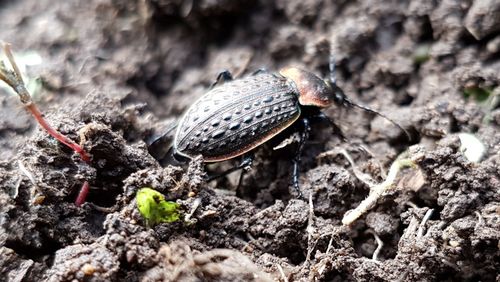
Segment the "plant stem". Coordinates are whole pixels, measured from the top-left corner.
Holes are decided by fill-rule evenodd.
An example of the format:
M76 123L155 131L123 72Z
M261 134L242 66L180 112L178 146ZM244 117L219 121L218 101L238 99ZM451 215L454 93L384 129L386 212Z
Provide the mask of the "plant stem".
M42 113L38 109L35 104L31 103L32 104L26 105L26 107L34 117L42 128L44 128L47 132L50 135L60 142L64 144L73 150L80 155L82 160L90 164L90 157L82 147L67 137L56 130L51 126L47 122L43 117Z
M9 44L3 43L3 49L11 66L12 70L7 69L6 65L0 59L0 81L4 81L8 85L17 93L21 101L43 129L51 136L60 142L67 146L80 155L81 159L87 163L90 163L91 159L88 153L79 145L52 127L43 116L43 115L31 99L31 95L27 90L20 71L16 63ZM85 201L90 189L88 181L85 181L82 186L75 202L76 206L81 206Z
M89 185L88 181L84 181L84 182L75 201L75 205L79 207L85 202L90 189L90 185Z
M50 126L32 100L31 96L27 90L18 67L15 61L10 48L10 44L3 44L3 49L12 68L12 70L8 70L3 62L0 60L0 79L10 86L18 95L21 101L43 129L44 128L46 132L60 142L64 144L80 155L83 161L90 163L90 157L82 147Z

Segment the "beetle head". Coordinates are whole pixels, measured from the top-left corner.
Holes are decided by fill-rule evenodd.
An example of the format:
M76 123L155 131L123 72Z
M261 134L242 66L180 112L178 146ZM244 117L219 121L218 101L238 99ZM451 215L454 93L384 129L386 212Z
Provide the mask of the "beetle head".
M331 85L319 77L312 73L301 69L290 67L280 69L280 74L294 82L298 89L299 93L299 103L304 106L314 106L322 108L328 107L337 100L337 95L341 95L338 97L345 97L341 89L335 85Z

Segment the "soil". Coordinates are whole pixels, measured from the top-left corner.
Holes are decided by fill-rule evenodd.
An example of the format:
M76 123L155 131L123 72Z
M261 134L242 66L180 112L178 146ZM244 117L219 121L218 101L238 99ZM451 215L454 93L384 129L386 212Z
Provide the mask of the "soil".
M50 123L77 142L81 142L93 158L89 165L39 129L13 93L0 87L0 281L466 281L500 281L500 109L465 94L481 92L491 96L500 94L500 3L494 0L428 1L222 0L183 1L179 0L92 0L86 1L0 0L0 39L12 43L17 58L34 51L42 62L28 66L26 76L35 79L40 89L32 95ZM186 166L162 163L148 152L148 145L175 122L192 101L205 93L221 70L227 69L240 78L262 67L274 71L291 64L327 77L329 52L336 54L338 83L353 101L381 111L410 131L411 140L384 119L359 110L333 106L323 111L340 125L350 142L344 142L326 126L316 125L302 157L300 188L305 199L298 197L290 186L292 145L278 150L266 145L259 148L254 164L238 188L238 173L206 184L204 176L231 168L238 160L206 166L199 157ZM351 155L358 170L380 182L396 157L408 148L417 168L404 170L394 187L366 214L347 227L340 222L345 212L356 207L369 193L369 187L356 177L352 166L337 152L342 147ZM152 187L181 204L187 214L199 203L190 220L147 227L136 207L135 192L142 187ZM476 164L465 157L458 134L465 132L475 135L486 147L485 155ZM73 202L84 180L92 186L86 204L78 208Z

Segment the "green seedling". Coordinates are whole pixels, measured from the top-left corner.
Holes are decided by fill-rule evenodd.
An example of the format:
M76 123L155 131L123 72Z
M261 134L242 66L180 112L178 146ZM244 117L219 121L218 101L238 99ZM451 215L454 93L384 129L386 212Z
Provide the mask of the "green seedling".
M492 115L491 117L491 112L500 105L500 87L493 88L483 87L485 88L479 87L467 87L463 89L463 94L465 98L472 99L484 110L485 114L483 121L483 123L487 124L491 121Z
M464 89L464 95L466 98L470 98L481 104L487 102L492 93L492 90L487 88L475 87L468 87Z
M145 187L146 188L142 188L137 192L136 197L137 206L140 213L145 219L148 226L152 226L161 223L169 223L177 221L181 219L180 205L174 202L166 201L164 195L153 189Z
M428 44L424 43L419 45L414 49L413 56L413 61L417 64L421 64L425 62L430 59L430 44Z

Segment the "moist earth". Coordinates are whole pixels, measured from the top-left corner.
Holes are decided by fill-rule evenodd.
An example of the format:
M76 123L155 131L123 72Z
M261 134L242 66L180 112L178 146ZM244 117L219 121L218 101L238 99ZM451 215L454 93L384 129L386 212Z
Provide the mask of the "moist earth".
M34 83L33 97L52 125L80 144L93 156L90 165L39 129L13 93L0 87L0 276L2 281L465 281L498 281L500 277L500 110L495 100L500 96L500 5L497 0L435 1L215 0L188 1L172 0L93 0L87 1L9 0L0 2L0 39L12 43L19 63L36 53L37 63L27 63L26 77ZM168 147L168 134L161 152L148 146L174 124L191 103L208 90L220 71L229 70L237 78L263 67L273 72L287 65L297 66L327 77L329 54L335 54L337 83L353 101L384 113L410 132L410 139L387 120L353 108L332 107L324 110L345 132L347 143L325 126L314 123L312 137L305 148L300 169L300 197L291 187L292 158L296 143L274 151L272 143L260 147L251 170L245 173L240 186L238 173L207 183L206 176L219 173L237 164L238 160L205 166L199 157L184 166L159 160ZM378 200L377 205L349 226L342 225L342 216L368 196L370 188L356 174L356 170L382 183L391 164L405 150L414 161L414 167L401 172L391 190ZM178 202L189 219L148 227L136 208L135 194L141 187L151 187L163 193L167 199ZM473 133L487 148L479 163L468 160L462 148L459 133ZM73 203L84 180L92 187L85 204L79 208ZM346 152L354 161L353 167L340 152Z

